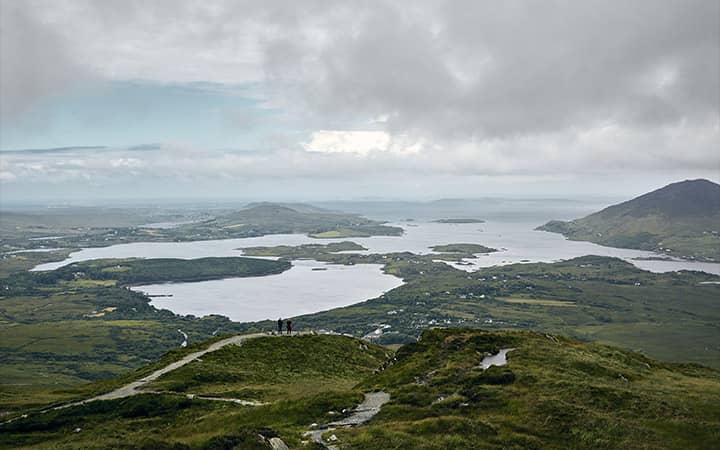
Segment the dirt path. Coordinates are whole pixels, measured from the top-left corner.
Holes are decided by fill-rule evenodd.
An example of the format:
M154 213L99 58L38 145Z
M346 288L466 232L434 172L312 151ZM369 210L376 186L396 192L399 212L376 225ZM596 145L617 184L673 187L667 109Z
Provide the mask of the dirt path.
M165 374L184 366L208 353L216 351L228 345L240 345L246 340L262 337L269 337L273 336L266 333L255 333L253 334L239 335L218 341L212 344L206 349L196 352L187 355L181 359L166 366L144 377L139 380L128 384L110 392L92 398L78 403L79 404L97 400L108 400L126 397L145 392L148 392L139 390L144 386Z
M213 343L205 349L187 355L181 359L153 372L139 380L130 383L107 393L103 394L84 400L65 404L48 409L40 411L36 414L43 414L53 410L58 410L80 405L99 400L109 400L123 398L136 395L143 393L159 393L155 391L142 390L143 387L167 373L184 366L196 360L205 354L216 351L228 345L239 345L248 340L263 337L277 337L277 335L266 333L255 333L233 336ZM260 404L260 403L236 399L215 398L199 396L194 397L205 400L226 401L249 406L255 406ZM21 418L27 418L28 414L27 413L2 423L4 424L9 423ZM307 334L304 332L299 333L293 333L293 336Z
M390 394L381 391L379 392L366 393L364 401L356 407L353 414L346 418L326 424L314 430L308 431L303 435L311 437L312 441L322 445L330 450L338 450L338 447L323 440L322 434L340 428L345 428L364 424L380 411L381 407L390 400Z

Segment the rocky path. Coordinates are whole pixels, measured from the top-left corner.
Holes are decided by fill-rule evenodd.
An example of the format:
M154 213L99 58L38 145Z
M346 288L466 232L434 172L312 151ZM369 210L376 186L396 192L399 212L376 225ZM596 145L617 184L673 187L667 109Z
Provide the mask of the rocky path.
M353 414L346 418L326 424L314 430L308 431L303 435L310 437L313 442L320 444L330 450L339 450L339 447L325 441L322 437L324 433L340 428L345 428L364 424L380 411L381 407L390 400L390 394L381 391L379 392L366 393L364 401L356 407ZM331 435L331 440L335 436Z

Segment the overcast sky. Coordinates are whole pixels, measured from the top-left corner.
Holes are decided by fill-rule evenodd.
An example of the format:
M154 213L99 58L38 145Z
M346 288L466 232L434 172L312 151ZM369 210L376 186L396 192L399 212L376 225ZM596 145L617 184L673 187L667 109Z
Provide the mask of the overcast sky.
M124 198L317 199L476 197L507 194L523 196L634 195L676 180L703 177L720 182L720 4L717 0L551 1L364 1L0 0L0 201Z

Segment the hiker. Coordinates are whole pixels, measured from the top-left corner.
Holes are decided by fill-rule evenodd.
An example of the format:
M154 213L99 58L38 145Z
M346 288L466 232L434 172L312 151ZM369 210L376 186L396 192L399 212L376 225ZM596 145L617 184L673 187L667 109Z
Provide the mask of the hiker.
M286 327L288 336L289 335L291 335L292 331L292 324L291 320L287 320Z
M279 318L277 322L278 334L282 334L283 325L283 321L282 318Z

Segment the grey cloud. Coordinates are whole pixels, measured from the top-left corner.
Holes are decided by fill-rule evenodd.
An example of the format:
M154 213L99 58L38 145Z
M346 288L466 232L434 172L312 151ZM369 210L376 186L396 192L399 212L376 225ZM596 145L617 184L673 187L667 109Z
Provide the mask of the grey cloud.
M242 109L229 109L228 119L246 129L277 124L277 135L267 136L271 151L220 156L159 147L130 161L126 150L119 150L113 166L91 156L74 174L109 174L124 170L156 172L183 177L223 174L232 177L306 176L331 178L336 174L443 174L468 176L585 173L617 171L704 170L718 158L720 3L712 0L638 0L630 2L584 1L362 1L153 1L27 0L28 7L8 9L3 1L3 64L3 108L18 113L44 97L64 90L82 72L97 73L111 79L129 79L173 83L207 82L226 87L251 82L262 85L274 117L254 117ZM428 141L428 145L416 155L307 155L299 149L298 130L379 129ZM60 158L44 165L8 161L18 179L46 169L61 175L68 165Z
M652 126L718 115L718 81L719 2L701 1L637 1L621 5L614 2L426 2L424 13L407 13L405 4L376 2L366 9L346 6L338 26L325 28L329 35L323 47L304 46L301 34L291 37L285 35L267 43L268 72L292 82L304 84L306 109L329 116L361 114L372 116L388 114L390 128L401 130L417 129L444 136L503 136L556 130L574 126L592 126L607 120L635 126ZM657 86L665 70L669 75L665 86ZM303 63L313 66L305 73L296 68Z
M278 90L274 102L283 105L310 126L365 121L384 114L387 129L399 132L416 131L438 137L505 136L558 130L572 126L592 126L608 120L635 126L658 126L683 120L718 116L719 89L720 2L704 0L640 0L627 3L600 1L446 1L396 2L377 0L363 2L309 1L103 1L31 1L34 13L68 41L73 54L94 70L108 76L174 82L211 81L225 83L265 81ZM44 85L34 77L50 77L48 85L65 72L67 49L51 47L37 57L61 69L26 76L27 84ZM50 39L49 30L22 33L44 43ZM27 26L28 16L9 19L10 29ZM665 86L657 86L665 71L668 76Z
M14 122L33 107L48 97L62 93L79 84L87 81L89 74L87 70L79 64L65 44L63 37L54 29L39 21L28 4L20 1L3 0L0 4L0 119L3 125Z

